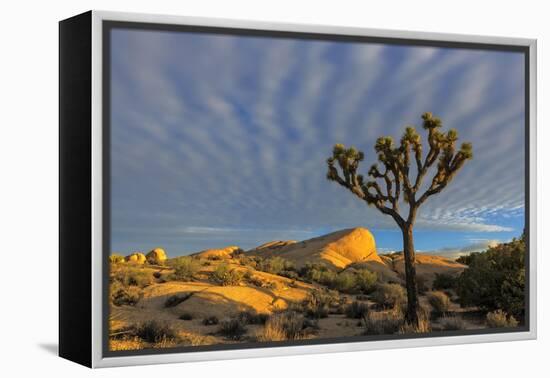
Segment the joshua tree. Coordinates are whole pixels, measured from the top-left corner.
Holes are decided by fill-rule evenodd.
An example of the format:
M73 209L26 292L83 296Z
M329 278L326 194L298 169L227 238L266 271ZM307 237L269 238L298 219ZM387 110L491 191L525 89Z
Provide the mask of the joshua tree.
M340 184L369 205L373 205L381 212L392 217L402 231L407 295L407 307L406 320L411 324L418 325L418 294L417 290L413 233L413 228L419 207L430 197L442 191L466 162L473 157L471 143L463 143L457 152L455 146L458 136L456 129L450 129L446 134L440 131L442 124L441 120L430 113L423 113L423 127L427 132L428 152L424 157L421 137L413 126L407 126L398 146L395 146L392 137L387 136L378 138L375 145L375 150L382 168L374 163L368 172L369 180L357 172L360 162L364 160L364 153L352 147L348 148L341 144L335 144L331 157L327 159L328 169L327 178ZM436 162L434 175L429 185L423 185L423 181L430 169ZM408 206L408 214L401 215L399 208L401 198ZM385 184L385 191L381 188ZM415 164L415 168L410 167Z

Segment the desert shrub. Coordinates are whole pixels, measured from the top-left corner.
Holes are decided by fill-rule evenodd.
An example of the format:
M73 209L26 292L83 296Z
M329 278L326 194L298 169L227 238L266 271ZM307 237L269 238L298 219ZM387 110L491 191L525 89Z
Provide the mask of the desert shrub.
M444 292L438 291L433 291L428 294L428 301L436 313L441 314L448 312L450 304L450 300L448 296Z
M355 301L345 307L345 311L346 317L354 319L360 319L364 318L368 314L369 310L368 304Z
M239 255L238 255L237 259L239 264L243 266L247 266L256 269L257 267L257 262L255 257L248 256L243 254Z
M399 331L400 334L423 333L431 332L431 324L428 316L419 316L418 325L415 325L405 322L400 326Z
M247 324L261 324L261 325L265 324L270 315L267 314L254 312L252 311L243 311L238 314L237 319L241 321L242 323Z
M288 311L286 312L278 313L271 316L267 321L264 327L260 331L257 336L258 341L277 341L302 339L307 332L307 328L314 328L317 324L307 320L299 314L293 311Z
M447 330L451 331L458 330L463 330L467 327L463 319L457 316L444 316L439 319L439 321L443 330Z
M249 281L251 280L253 276L253 272L249 269L248 269L244 272L243 277L243 279L247 281Z
M177 295L173 295L167 298L164 304L164 307L167 308L174 307L185 301L190 298L193 294L194 293L184 293L186 294Z
M364 319L365 334L370 335L376 335L393 334L398 332L404 321L402 313L398 311L391 311L387 312L369 312L367 316Z
M406 296L405 289L401 285L397 284L378 284L375 290L372 294L372 300L381 306L388 308L393 308L397 306L401 306L402 307L405 302L406 304Z
M372 293L375 289L378 278L377 274L366 269L359 269L356 274L356 279L357 289L363 292L368 294Z
M152 320L139 325L135 329L135 335L147 342L152 343L158 343L163 342L169 340L173 340L177 338L176 334L167 324Z
M470 265L470 264L476 257L477 256L481 254L480 252L474 252L467 255L465 255L458 257L455 261L462 264L466 265Z
M417 289L419 294L425 294L428 290L427 280L425 277L418 275L417 274L416 279Z
M183 281L189 281L193 279L195 275L199 272L200 268L200 261L192 257L188 256L184 256L173 259L167 261L167 265L171 266L174 270L172 277L174 280Z
M208 317L203 319L202 323L206 326L216 325L219 323L219 319L215 316L210 316Z
M311 263L307 262L298 272L299 274L305 281L312 282L317 282L321 283L321 278L324 272L330 277L329 281L333 282L332 281L335 275L334 272L330 271L325 265L316 263Z
M509 315L505 312L500 309L492 312L489 312L486 316L486 321L489 328L500 328L515 327L518 325L518 321L511 315Z
M295 265L290 261L283 258L277 256L277 257L270 258L262 260L257 265L257 269L261 270L268 273L275 274L279 274L284 271L295 271Z
M243 279L244 274L240 271L235 269L230 268L228 264L224 263L218 265L212 274L211 279L216 283L222 286L235 286L241 283Z
M156 279L157 279L161 278L162 274L160 271L156 271L153 273L153 277Z
M302 310L306 317L317 319L322 318L328 317L330 305L335 301L335 297L329 292L318 290L312 290L308 295L306 299L302 303Z
M237 319L228 319L230 320L225 320L221 322L217 333L229 339L234 340L240 340L245 333L246 335L247 329L244 323Z
M434 290L445 290L454 289L456 285L456 279L453 275L444 273L436 273L435 276L432 286Z
M112 285L110 296L112 305L119 306L126 305L133 306L137 304L141 297L141 292L138 288L132 287L123 287L116 285Z
M188 313L184 313L178 317L180 318L178 319L182 320L189 321L193 319L193 318L192 314Z
M334 289L346 293L350 293L355 291L357 284L356 278L355 274L348 272L342 272L337 274L331 285L327 285L332 289Z
M111 254L109 257L109 262L114 264L123 263L125 260L124 256L117 254Z
M470 255L468 262L469 267L461 273L457 280L456 289L461 306L476 306L487 311L492 311L500 309L507 313L521 318L525 312L525 243L523 238L493 247L484 252Z
M290 270L284 270L279 273L279 275L294 280L298 279L299 277L298 273L296 271Z
M121 269L115 272L113 276L113 281L117 281L126 286L134 286L138 287L143 288L152 284L154 280L152 274L145 270L138 268L133 268L128 267L128 268Z

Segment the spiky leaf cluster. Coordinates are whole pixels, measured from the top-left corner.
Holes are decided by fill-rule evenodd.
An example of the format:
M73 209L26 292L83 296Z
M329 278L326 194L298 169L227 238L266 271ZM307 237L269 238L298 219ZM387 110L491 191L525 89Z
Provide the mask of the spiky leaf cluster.
M453 128L444 133L441 131L442 121L430 113L423 113L422 118L422 126L427 132L428 153L424 156L421 136L414 126L407 126L397 146L391 136L385 136L377 139L374 147L379 163L373 164L368 171L368 180L358 173L359 163L364 160L365 154L354 147L347 148L342 144L335 144L332 154L327 160L328 169L327 178L343 186L370 205L376 206L380 211L393 217L399 225L410 224L414 222L417 208L429 197L444 189L468 159L473 159L472 143L463 143L457 150L458 132ZM436 171L429 186L423 193L419 193L424 179L430 168L435 165ZM399 212L399 203L401 198L409 204L409 215L404 219ZM410 168L412 164L417 166L413 173Z

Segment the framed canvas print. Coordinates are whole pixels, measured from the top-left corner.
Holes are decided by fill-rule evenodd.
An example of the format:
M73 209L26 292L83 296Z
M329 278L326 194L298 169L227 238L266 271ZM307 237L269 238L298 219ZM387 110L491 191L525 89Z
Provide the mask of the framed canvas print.
M88 366L98 367L528 339L536 338L536 172L535 149L536 41L527 39L439 34L306 25L298 25L91 11L60 22L60 356Z

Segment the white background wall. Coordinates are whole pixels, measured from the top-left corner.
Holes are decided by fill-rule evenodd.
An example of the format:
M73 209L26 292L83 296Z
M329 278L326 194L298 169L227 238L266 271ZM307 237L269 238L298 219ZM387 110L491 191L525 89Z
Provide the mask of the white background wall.
M549 52L545 47L550 38L549 13L544 1L466 0L453 2L437 0L337 1L234 0L230 1L140 0L108 1L21 1L3 1L0 39L0 84L1 104L0 111L0 238L2 249L0 277L0 374L5 377L38 375L79 377L84 376L113 377L125 374L137 377L179 376L194 377L343 377L347 376L394 377L403 375L429 377L542 377L550 371L547 289L550 285L545 255L549 232L545 232L542 213L549 211L544 195L549 179L550 148L539 143L539 241L539 340L535 341L411 349L202 363L109 369L92 372L55 356L57 340L57 311L58 135L57 130L58 30L57 21L90 9L114 10L304 23L311 23L408 30L526 37L539 39L539 66L538 115L539 141L548 140L550 136L547 128L550 80L548 72Z

